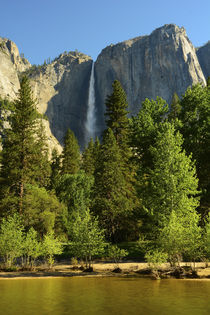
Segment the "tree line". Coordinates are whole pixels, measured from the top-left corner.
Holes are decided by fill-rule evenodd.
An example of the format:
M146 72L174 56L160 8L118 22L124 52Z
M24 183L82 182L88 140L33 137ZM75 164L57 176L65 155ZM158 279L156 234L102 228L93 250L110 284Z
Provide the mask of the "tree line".
M0 211L1 221L0 244L0 255L8 262L3 243L8 227L9 222L21 229L22 245L32 235L39 245L39 256L44 256L53 262L53 255L62 251L59 243L69 244L75 256L90 262L95 255L107 255L104 248L109 247L109 253L120 249L106 244L117 244L124 241L138 241L139 248L144 251L146 261L167 260L174 263L184 259L210 259L210 220L209 216L210 198L210 83L205 87L199 84L189 87L181 98L174 94L170 107L160 96L153 100L145 99L138 114L128 119L128 105L125 92L118 80L113 82L113 90L106 100L105 118L107 128L99 139L91 139L82 154L73 132L69 128L65 136L63 151L61 155L54 149L50 158L41 119L36 110L36 106L27 77L23 76L17 100L12 103L1 101L0 126L3 125L0 179ZM43 245L47 238L50 244L55 243L55 252L50 256L46 252L47 245ZM23 245L19 256L26 257L27 246Z

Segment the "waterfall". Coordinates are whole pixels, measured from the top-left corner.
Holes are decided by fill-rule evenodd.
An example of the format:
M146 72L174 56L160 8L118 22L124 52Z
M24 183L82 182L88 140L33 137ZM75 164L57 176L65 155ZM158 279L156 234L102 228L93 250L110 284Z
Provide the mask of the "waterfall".
M95 106L95 87L94 68L94 61L92 64L91 75L90 74L89 88L88 101L87 116L85 126L86 132L85 139L85 143L87 144L92 136L93 140L95 138L96 128Z

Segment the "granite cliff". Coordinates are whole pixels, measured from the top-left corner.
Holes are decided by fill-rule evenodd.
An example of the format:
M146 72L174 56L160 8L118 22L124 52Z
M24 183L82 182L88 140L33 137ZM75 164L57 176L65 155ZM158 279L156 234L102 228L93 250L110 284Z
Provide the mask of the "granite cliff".
M171 23L155 30L149 35L137 37L114 45L109 46L102 50L95 63L94 69L95 77L95 112L97 135L105 128L104 115L106 96L112 92L112 84L115 79L119 80L126 92L128 100L130 115L136 114L145 98L154 98L159 95L170 103L174 91L179 95L185 92L187 87L198 82L205 84L205 80L210 74L210 42L196 50L188 38L185 29ZM8 39L0 38L0 97L14 99L19 88L19 75L24 72L29 76L34 94L37 100L37 108L40 113L47 115L49 122L45 121L50 146L54 146L57 140L62 144L67 128L71 128L77 137L81 146L84 147L85 141L89 83L92 65L92 58L79 52L65 52L50 63L39 66L32 66L24 57L19 55L17 46ZM58 146L60 151L62 147Z
M210 76L210 41L208 41L205 45L197 49L197 53L198 59L204 75L206 79Z
M195 49L187 36L184 28L180 28L174 24L170 24L157 29L148 36L138 37L115 45L111 45L105 48L98 57L95 64L96 88L96 102L99 109L100 116L98 120L103 123L104 102L107 95L111 93L111 83L116 79L120 81L126 92L128 101L130 114L135 114L139 111L142 101L146 98L156 98L156 96L160 96L170 103L174 91L179 95L185 92L188 86L200 82L205 84L205 79L198 60Z
M66 129L71 128L74 132L81 146L84 146L85 132L85 124L87 112L87 103L89 83L92 61L90 57L81 53L76 52L62 53L60 56L50 63L34 69L29 69L28 72L34 94L38 101L38 111L41 113L46 114L49 120L51 128L53 134L62 145Z
M0 98L12 100L16 99L20 85L19 81L19 77L21 73L29 71L31 68L31 64L22 56L20 56L19 51L16 45L11 40L4 38L0 38ZM58 141L52 134L49 122L45 119L43 119L43 125L45 129L49 148L50 154L54 147L60 152L62 151L62 147L60 145Z

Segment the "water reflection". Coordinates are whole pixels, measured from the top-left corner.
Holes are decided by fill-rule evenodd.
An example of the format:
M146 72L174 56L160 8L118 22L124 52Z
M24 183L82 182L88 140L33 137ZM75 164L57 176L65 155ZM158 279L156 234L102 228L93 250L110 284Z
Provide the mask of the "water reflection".
M97 314L101 315L108 314L117 314L121 315L126 314L147 314L145 315L156 314L166 315L180 314L201 315L210 314L210 305L209 301L210 293L210 281L184 280L171 280L153 281L149 279L100 278L52 278L50 279L26 279L4 280L0 280L0 314L11 315L38 314L42 315L47 314L57 315L66 314Z

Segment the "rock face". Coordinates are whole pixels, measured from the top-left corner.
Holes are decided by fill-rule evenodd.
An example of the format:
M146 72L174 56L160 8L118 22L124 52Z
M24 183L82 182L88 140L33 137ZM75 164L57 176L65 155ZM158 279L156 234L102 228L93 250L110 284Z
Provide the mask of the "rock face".
M201 67L204 75L206 79L210 76L210 41L208 41L205 45L197 49L197 56Z
M130 115L136 114L140 109L142 101L146 98L155 98L160 96L170 103L174 92L181 96L190 85L200 82L206 84L205 80L210 74L210 42L196 51L186 34L185 29L172 24L154 30L150 35L138 37L115 45L111 45L102 50L95 63L95 83L96 129L99 136L105 127L104 116L106 98L112 91L112 84L115 79L119 80L126 92L129 106ZM37 100L37 107L39 112L47 115L49 122L44 121L50 146L57 144L53 134L61 144L68 128L72 128L82 149L85 145L85 141L88 95L90 77L93 60L88 56L78 52L63 53L51 63L40 66L31 66L27 60L19 55L17 46L8 39L0 38L0 97L14 99L19 88L19 82L18 75L24 72L29 76L34 94Z
M13 42L5 38L0 38L0 96L3 98L13 99L16 97L18 90L20 86L19 84L18 73L19 73L26 70L27 69L31 66L29 62L24 58L21 58L17 47Z
M16 99L20 86L19 79L19 75L23 72L27 71L31 69L31 65L25 58L20 56L19 52L17 47L12 41L5 38L0 38L0 97L3 99L7 98L12 101L12 100ZM43 119L43 125L45 129L48 143L49 150L50 156L54 147L57 149L60 154L62 150L61 146L56 138L52 135L49 124L47 120Z
M38 67L32 71L29 70L31 83L34 94L38 101L38 111L46 114L49 120L52 133L62 145L67 128L71 128L75 134L82 148L84 146L85 132L85 124L87 112L87 105L89 81L92 63L92 59L88 56L81 53L73 52L62 54L50 64Z
M176 25L170 24L157 29L148 36L138 37L115 45L111 45L104 49L98 57L95 64L96 84L96 101L98 108L98 121L103 124L104 103L107 95L111 93L112 89L112 82L116 79L120 81L127 95L130 113L135 114L138 112L142 102L146 98L154 98L160 96L170 103L174 91L179 95L185 92L188 86L200 82L205 84L205 79L199 63L197 57L195 49L187 36L184 28L180 28Z

